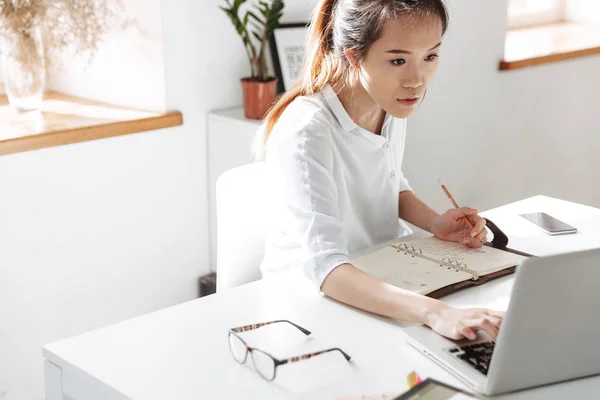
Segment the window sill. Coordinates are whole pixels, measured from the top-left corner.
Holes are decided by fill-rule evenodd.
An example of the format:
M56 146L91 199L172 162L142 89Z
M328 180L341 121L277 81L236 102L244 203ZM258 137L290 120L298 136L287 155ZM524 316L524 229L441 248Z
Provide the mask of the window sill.
M54 92L46 92L41 110L27 113L17 113L8 103L8 98L0 94L0 155L15 153L87 141L170 127L182 125L183 121L182 114L177 111L162 113L135 110L77 98Z
M504 59L500 62L499 70L511 70L560 61L592 55L600 54L600 25L587 25L571 23L558 23L547 25L508 30L506 35Z

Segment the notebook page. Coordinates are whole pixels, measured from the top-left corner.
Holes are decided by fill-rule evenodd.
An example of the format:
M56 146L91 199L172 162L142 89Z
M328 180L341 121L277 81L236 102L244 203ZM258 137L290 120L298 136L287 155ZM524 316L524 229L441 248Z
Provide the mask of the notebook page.
M468 269L472 270L484 275L495 272L499 270L521 264L527 258L522 256L486 246L478 249L474 249L457 243L444 241L432 236L426 238L407 241L402 241L403 244L421 249L424 255L441 261L444 258L448 258L452 261L466 264Z
M472 278L471 274L446 267L441 267L437 264L423 258L407 255L402 252L398 252L395 248L389 246L380 250L357 258L351 261L354 266L374 276L400 288L424 295L446 286L467 280Z

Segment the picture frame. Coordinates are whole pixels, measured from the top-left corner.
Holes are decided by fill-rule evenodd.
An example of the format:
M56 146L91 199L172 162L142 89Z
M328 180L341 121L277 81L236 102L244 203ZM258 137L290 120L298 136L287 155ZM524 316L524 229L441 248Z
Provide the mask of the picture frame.
M269 40L269 44L273 66L274 73L278 80L277 89L278 93L282 93L288 90L296 84L299 78L302 66L305 49L305 45L309 30L309 23L307 22L281 24L275 30Z

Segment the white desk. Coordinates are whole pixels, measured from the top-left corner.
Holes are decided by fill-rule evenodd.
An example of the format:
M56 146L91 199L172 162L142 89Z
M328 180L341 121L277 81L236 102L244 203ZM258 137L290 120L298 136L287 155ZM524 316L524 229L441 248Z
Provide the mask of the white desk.
M289 283L289 278L255 282L229 291L189 302L49 345L44 347L47 399L104 400L141 399L147 400L228 399L332 399L341 396L405 391L405 376L414 369L423 377L431 377L464 388L461 382L405 343L400 323L352 309L320 295L312 287ZM516 240L521 249L539 255L600 246L600 210L539 196L484 213ZM255 373L249 360L245 365L237 364L228 351L227 328L274 319L288 319L313 332L308 338L287 324L270 325L244 334L249 344L282 358L331 347L340 347L353 357L349 364L339 353L335 352L278 368L276 381L266 382ZM448 296L444 300L456 306L480 306L506 308L514 277L506 277ZM600 397L600 376L519 392L498 399L537 399L594 398L593 393ZM545 211L579 228L578 235L552 237L524 225L512 215L522 211Z

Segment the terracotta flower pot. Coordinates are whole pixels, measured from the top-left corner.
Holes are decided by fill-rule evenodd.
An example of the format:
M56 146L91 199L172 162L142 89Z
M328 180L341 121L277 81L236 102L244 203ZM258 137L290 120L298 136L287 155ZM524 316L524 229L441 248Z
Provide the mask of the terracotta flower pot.
M277 94L277 79L265 82L254 81L249 78L243 78L241 81L243 92L244 109L246 118L251 119L262 119L274 102Z

